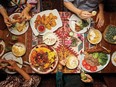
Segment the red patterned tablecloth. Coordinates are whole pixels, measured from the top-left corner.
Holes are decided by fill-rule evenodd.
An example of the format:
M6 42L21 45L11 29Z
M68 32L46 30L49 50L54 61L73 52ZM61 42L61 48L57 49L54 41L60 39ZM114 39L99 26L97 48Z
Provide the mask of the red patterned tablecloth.
M72 46L69 44L70 40L72 37L71 35L70 37L69 33L72 32L71 28L69 26L69 20L68 20L72 14L69 12L59 12L62 22L63 26L57 29L54 33L56 34L58 39L55 45L53 46L57 52L59 60L59 62L56 68L57 69L53 71L56 72L59 68L61 69L63 73L79 73L80 71L80 66L81 68L80 63L80 54L85 51L83 50L87 48L85 47L89 47L89 44L85 37L86 37L86 34L82 34L74 33L73 37L74 37L77 38L77 42L78 41L76 46ZM65 66L63 66L60 62L66 59L69 55L73 55L77 57L79 62L79 64L77 68L73 69L69 69ZM36 37L33 33L32 37L33 35L32 40L32 47L34 46L42 43L42 36L40 36Z

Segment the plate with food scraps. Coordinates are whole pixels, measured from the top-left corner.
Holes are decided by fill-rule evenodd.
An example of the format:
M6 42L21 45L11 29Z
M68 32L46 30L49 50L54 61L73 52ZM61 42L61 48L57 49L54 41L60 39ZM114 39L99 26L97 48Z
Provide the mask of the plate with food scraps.
M91 23L91 19L90 18L86 20L81 19L77 16L75 14L71 14L73 15L69 18L69 25L72 31L74 32L81 33L85 33L90 27Z
M5 50L5 42L2 40L0 40L0 56L2 56L4 54Z
M38 34L43 35L48 32L53 32L57 30L58 28L62 26L62 22L59 14L57 10L55 9L53 10L46 10L39 13L38 13L31 18L30 23L32 30L35 35L36 36L40 35ZM44 31L43 30L44 26L45 28L44 32L40 32L41 30ZM37 27L40 25L44 25L41 27ZM38 31L39 28L39 32Z
M29 55L29 62L31 66L32 69L36 72L40 74L47 74L53 71L56 67L58 63L58 58L57 53L53 47L48 46L44 44L40 45L38 45L34 47L31 51Z
M18 57L14 56L12 52L9 52L5 54L2 56L2 59L11 60L16 61L18 66L21 68L22 68L23 61L21 57ZM5 72L9 74L15 74L16 72L17 71L6 69L5 68Z
M9 18L11 19L12 25L10 28L7 29L13 34L16 35L21 35L25 33L28 29L29 25L29 22L24 20L22 19L24 18L20 18L20 13L14 13L10 15Z
M112 63L115 67L116 65L116 50L112 55L111 60Z
M80 60L81 58L80 62L82 69L87 72L97 72L102 70L107 66L110 61L110 55L102 52L96 52L90 53L84 52L86 53L82 54Z

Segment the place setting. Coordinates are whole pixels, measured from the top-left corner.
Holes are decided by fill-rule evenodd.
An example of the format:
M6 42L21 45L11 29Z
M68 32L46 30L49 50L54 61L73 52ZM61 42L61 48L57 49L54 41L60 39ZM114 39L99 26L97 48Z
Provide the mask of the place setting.
M23 64L23 58L22 57L26 52L26 48L24 44L19 42L18 42L16 43L11 47L11 51L5 52L2 57L2 59L8 60L12 60L16 62L19 67L21 68L26 65ZM14 74L17 73L13 70L7 69L9 68L4 68L5 72L9 74ZM3 64L3 66L8 66L8 64ZM5 49L6 49L6 48L5 47Z
M12 34L17 35L22 35L23 34L28 30L29 26L29 22L27 21L22 17L20 17L20 14L22 13L14 13L9 16L9 17L11 21L12 24L8 29Z

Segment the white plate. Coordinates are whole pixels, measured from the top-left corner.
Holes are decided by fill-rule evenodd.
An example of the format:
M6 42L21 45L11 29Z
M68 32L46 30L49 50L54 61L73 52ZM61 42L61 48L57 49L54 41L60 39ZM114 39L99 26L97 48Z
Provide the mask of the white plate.
M25 33L28 29L29 25L29 22L26 22L26 27L20 32L16 29L12 27L10 28L7 29L13 34L16 35L21 35ZM19 14L21 13L14 13L12 14L8 17L12 20L14 15Z
M13 60L20 63L21 64L23 64L23 61L21 57L16 57L11 53L13 52L9 52L5 54L2 56L2 59L11 60ZM16 72L11 71L7 69L5 69L5 72L11 74L15 74ZM16 64L21 68L22 68L22 65Z
M112 54L111 61L114 66L116 66L116 61L115 63L114 58L116 58L116 51Z
M44 35L43 36L43 42L47 45L52 45L56 43L57 39L56 35L54 33L50 32L49 32Z
M56 24L58 24L56 26L51 28L51 30L46 29L44 33L40 33L40 35L44 35L45 33L49 32L53 32L58 29L58 28L62 26L62 22L59 14L57 10L55 9L53 10L47 10L39 13L35 15L31 18L30 23L32 30L36 37L37 36L39 35L39 34L36 28L35 27L35 23L34 23L38 15L42 16L42 15L46 14L44 15L49 15L49 13L51 13L56 16L57 16Z
M69 25L72 31L74 32L81 33L85 33L90 27L91 23L91 19L89 19L87 20L89 24L88 26L83 28L83 29L78 32L75 30L75 23L78 22L81 20L79 17L74 14L72 14L72 15L69 19ZM75 21L76 21L77 22L75 22Z
M86 55L82 54L80 60L80 64L83 70L87 72L96 72L100 71L106 67L110 61L110 55L108 54L107 53L108 59L105 65L103 66L101 65L97 66L97 70L96 71L92 71L88 70L85 68L84 67L82 64L83 59L84 61L84 56Z
M1 57L4 53L5 51L5 44L3 40L1 40L0 42L0 46L1 44L3 47L3 49L1 53L0 54Z

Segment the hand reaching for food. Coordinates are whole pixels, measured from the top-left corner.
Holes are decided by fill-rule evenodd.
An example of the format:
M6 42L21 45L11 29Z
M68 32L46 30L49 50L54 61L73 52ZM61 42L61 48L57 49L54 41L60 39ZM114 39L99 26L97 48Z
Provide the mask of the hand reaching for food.
M82 73L81 74L81 80L86 83L90 83L93 82L93 78L88 74L85 74L84 72Z
M21 13L17 13L13 14L10 16L12 25L11 27L13 27L9 29L14 29L18 31L19 32L23 31L27 26L26 25L27 22L25 18L21 16Z
M21 23L26 20L24 18L19 15L21 14L15 14L12 18L11 22L12 24Z
M21 13L20 17L24 19L25 19L25 21L32 19L31 18L31 17L28 12L24 9Z
M8 69L15 70L19 68L19 67L15 61L11 60L7 60L7 62L8 62L10 66L7 66Z
M82 11L78 14L81 19L87 19L92 17L93 16L92 13L91 13L87 11Z
M11 21L9 17L4 17L4 21L7 27L13 26L12 25Z
M4 68L5 66L6 68L7 62L7 61L3 59L0 59L0 69Z
M5 68L5 67L12 70L15 70L19 68L16 62L12 60L10 60L0 59L0 69Z

